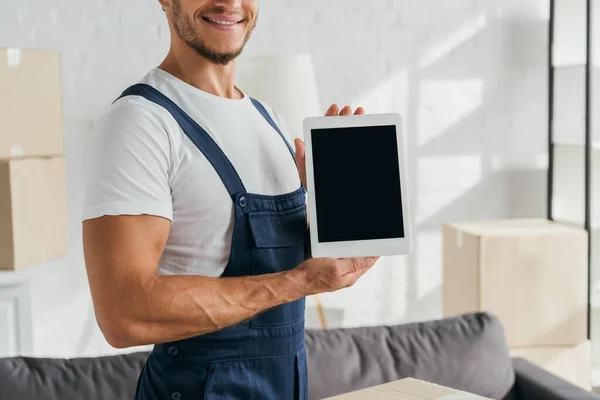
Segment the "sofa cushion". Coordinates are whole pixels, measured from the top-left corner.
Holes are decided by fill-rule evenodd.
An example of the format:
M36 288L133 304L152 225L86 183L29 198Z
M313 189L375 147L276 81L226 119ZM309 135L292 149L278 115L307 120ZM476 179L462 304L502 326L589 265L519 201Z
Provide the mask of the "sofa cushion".
M366 327L347 329L309 330L306 338L310 399L319 399L408 377L416 378L495 399L508 397L515 380L514 371L505 340L503 330L498 320L488 313L474 313L453 318L389 327Z
M318 399L406 377L412 377L475 393L495 399L502 399L514 384L514 373L500 324L492 315L482 313L435 321L389 327L373 327L324 330L308 330L306 334L310 399ZM75 399L96 400L132 400L138 377L148 353L136 352L131 354L93 358L55 359L17 357L0 359L0 399L41 400Z
M54 359L18 357L0 359L0 399L43 400L75 399L90 400L132 400L137 380L148 353L144 352L137 352L130 354L94 358Z

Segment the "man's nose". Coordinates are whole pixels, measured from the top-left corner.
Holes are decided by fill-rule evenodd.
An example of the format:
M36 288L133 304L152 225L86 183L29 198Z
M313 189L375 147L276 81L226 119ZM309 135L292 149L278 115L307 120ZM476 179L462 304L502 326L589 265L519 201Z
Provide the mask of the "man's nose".
M230 11L235 11L240 9L241 8L242 0L213 0L213 6L221 8Z

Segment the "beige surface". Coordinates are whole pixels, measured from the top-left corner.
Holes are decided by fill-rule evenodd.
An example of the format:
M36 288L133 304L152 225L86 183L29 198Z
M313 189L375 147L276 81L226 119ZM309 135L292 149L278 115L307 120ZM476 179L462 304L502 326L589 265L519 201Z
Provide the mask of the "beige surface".
M480 282L479 257L479 239L472 235L465 235L460 231L444 225L443 230L444 271L442 296L445 314L459 314L460 310L479 309L480 305ZM460 295L456 292L460 284Z
M571 226L544 219L532 218L530 219L506 219L451 223L446 225L452 228L478 237L523 237L543 235L553 235L576 234L582 230Z
M63 154L62 113L62 93L60 55L57 51L38 49L10 49L0 48L0 120L0 159L7 159L13 157L25 157L55 155Z
M19 269L44 262L68 254L68 244L65 166L63 157L19 159L0 162L0 193L4 193L0 198L0 249L7 250L0 253L0 269Z
M405 379L361 390L338 396L330 397L329 400L426 400L485 400L486 398L425 382L410 378Z
M579 345L559 347L557 346L521 348L514 348L510 349L511 356L516 357L521 357L574 384L588 391L592 391L592 346L590 341L584 340Z
M474 311L487 311L498 317L504 328L509 347L549 346L569 346L577 344L586 339L587 265L587 233L583 230L544 220L529 220L488 221L477 223L444 225L443 234L443 312L446 317Z

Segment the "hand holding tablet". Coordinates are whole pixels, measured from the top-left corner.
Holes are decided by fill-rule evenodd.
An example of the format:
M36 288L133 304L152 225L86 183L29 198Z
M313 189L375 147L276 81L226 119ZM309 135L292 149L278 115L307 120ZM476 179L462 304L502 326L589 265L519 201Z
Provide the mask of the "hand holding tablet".
M412 239L406 177L406 167L401 120L399 114L379 114L363 115L360 108L354 116L332 116L307 118L304 123L306 166L306 178L300 164L300 175L308 190L308 205L310 220L311 247L313 257L333 257L338 258L408 254L412 249Z
M302 183L306 189L306 174L305 153L305 149L304 142L300 139L294 139L295 155L295 160L299 171L299 175ZM340 110L338 106L334 104L330 106L325 115L326 116L348 116L353 115L352 110L350 106L346 106ZM354 115L362 115L366 112L363 107L359 107L355 110Z

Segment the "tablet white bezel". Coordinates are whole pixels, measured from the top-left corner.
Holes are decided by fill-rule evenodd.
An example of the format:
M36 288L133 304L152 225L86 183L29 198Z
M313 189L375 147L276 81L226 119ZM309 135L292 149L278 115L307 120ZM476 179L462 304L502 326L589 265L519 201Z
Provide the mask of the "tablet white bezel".
M307 178L308 204L310 227L311 249L313 257L331 257L340 258L370 256L403 255L412 252L412 230L406 167L405 144L403 138L402 120L399 114L389 113L391 114L374 114L343 116L311 117L304 120L304 134ZM314 189L313 157L311 133L312 129L376 126L385 126L396 125L396 131L398 152L400 184L404 227L404 238L334 242L318 242L318 224ZM351 193L340 194L340 201L351 201ZM363 190L361 187L355 190Z

